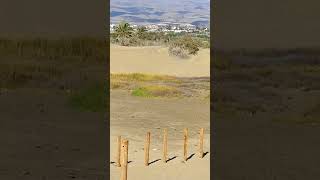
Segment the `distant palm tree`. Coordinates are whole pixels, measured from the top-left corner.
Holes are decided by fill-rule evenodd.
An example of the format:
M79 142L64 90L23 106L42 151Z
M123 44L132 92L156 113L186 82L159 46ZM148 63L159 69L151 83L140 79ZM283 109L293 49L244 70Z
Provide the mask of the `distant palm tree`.
M145 39L146 38L146 34L147 30L146 27L142 26L141 26L137 28L137 32L136 33L137 37L141 39Z
M117 38L117 39L121 44L122 45L128 45L126 44L126 40L127 40L131 37L132 37L133 32L133 28L131 27L129 23L125 22L121 22L120 24L119 22L119 25L115 27L115 32L114 30L115 35Z

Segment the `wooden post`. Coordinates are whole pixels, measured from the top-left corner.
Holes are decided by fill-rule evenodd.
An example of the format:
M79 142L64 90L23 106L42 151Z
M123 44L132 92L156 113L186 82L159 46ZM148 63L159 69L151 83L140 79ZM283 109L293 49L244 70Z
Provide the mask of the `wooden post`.
M121 144L122 150L122 155L123 159L122 157L121 170L121 175L120 180L127 180L127 172L128 156L128 140L122 140Z
M144 152L145 156L145 166L148 166L149 164L149 158L150 144L150 132L147 132L145 144L144 148L145 154Z
M117 139L117 151L116 162L116 166L119 167L121 166L121 136L118 136Z
M188 137L188 128L185 128L184 131L184 161L187 161L188 156L187 158L188 154L187 151Z
M199 146L199 157L202 158L203 158L204 153L203 150L204 136L204 128L201 128L200 130L200 134L199 139L200 137Z
M165 164L167 160L167 129L164 129L163 132L163 159L162 159Z

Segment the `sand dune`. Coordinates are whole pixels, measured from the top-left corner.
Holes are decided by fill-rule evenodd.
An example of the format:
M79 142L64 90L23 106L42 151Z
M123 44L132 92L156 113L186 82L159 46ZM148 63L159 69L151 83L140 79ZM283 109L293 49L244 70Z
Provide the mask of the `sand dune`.
M111 45L110 54L110 73L130 73L137 72L141 73L162 74L170 75L187 77L191 77L210 76L210 49L201 49L196 56L191 57L188 59L180 59L176 57L169 56L167 48L163 47L127 47Z
M111 91L110 111L111 111L110 156L111 161L115 161L117 137L119 135L129 140L129 162L128 179L131 180L137 179L145 180L149 179L166 180L188 180L199 179L204 180L210 178L210 121L209 122L210 109L209 102L201 100L201 98L190 98L172 99L168 98L158 99L135 97L131 96L127 90L118 90L116 89ZM111 73L144 73L170 75L182 77L193 77L210 76L210 62L209 49L201 49L197 55L187 59L180 59L176 57L169 56L167 47L126 47L111 45L110 53L111 57L110 69ZM168 158L177 157L165 164L161 161L162 137L161 133L164 128L168 128ZM189 161L183 163L183 128L189 128L190 140L189 151L189 155L196 153ZM146 168L144 165L144 145L145 135L148 131L151 132L151 144L150 161L157 161ZM205 128L205 152L209 152L203 159L199 159L198 154L199 128ZM110 173L111 179L115 180L120 178L120 169L113 164L110 166ZM193 85L197 83L190 80Z

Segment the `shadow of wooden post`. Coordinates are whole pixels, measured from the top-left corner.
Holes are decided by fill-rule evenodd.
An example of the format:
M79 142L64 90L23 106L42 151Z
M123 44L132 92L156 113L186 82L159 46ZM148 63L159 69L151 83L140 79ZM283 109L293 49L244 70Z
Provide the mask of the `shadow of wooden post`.
M144 160L145 166L148 166L149 164L149 158L150 144L150 132L147 132L146 137L146 139L144 148L145 154L144 152L145 156L145 162Z
M121 166L121 136L118 136L117 139L117 149L116 162L116 166L119 167Z

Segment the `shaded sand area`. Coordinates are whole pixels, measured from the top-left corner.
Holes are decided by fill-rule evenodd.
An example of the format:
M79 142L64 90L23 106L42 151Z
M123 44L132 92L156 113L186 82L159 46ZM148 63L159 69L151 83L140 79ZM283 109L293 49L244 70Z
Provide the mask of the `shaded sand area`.
M210 178L210 105L209 97L210 91L210 64L209 49L200 50L198 55L187 59L180 59L169 56L167 48L161 47L121 47L112 45L110 50L111 58L110 70L112 74L111 78L110 111L111 115L110 124L110 160L111 158L110 174L111 180L116 180L120 178L120 168L115 165L117 146L117 135L129 140L129 149L128 180L145 180L149 179L166 180L192 180L196 179L207 180ZM144 145L145 137L147 132L151 132L150 164L147 168L144 164ZM166 163L162 162L162 135L164 127L168 129L168 157L170 160ZM186 162L183 161L183 128L189 128L189 135L188 156L191 158ZM205 155L203 159L199 159L199 132L200 128L205 128L204 149ZM143 73L139 74L130 75L130 73Z
M210 76L210 49L201 49L196 56L193 56L188 59L180 59L175 57L169 56L167 47L152 46L148 47L125 47L121 46L111 45L110 50L110 73L133 73L137 72L142 73L157 74L161 74L179 76L189 77Z

